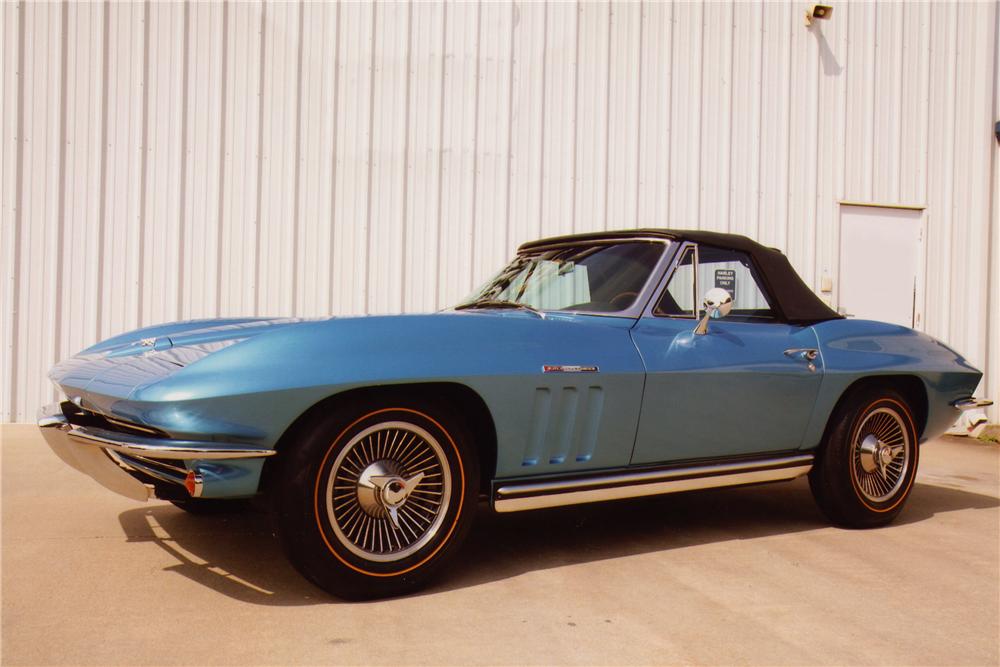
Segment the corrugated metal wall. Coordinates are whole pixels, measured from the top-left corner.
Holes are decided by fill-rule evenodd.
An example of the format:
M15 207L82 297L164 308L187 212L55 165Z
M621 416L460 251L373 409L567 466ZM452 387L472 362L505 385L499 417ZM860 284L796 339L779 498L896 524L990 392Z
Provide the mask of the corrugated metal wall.
M641 226L699 227L744 233L785 249L806 281L818 288L823 275L837 278L840 199L927 205L926 287L919 296L923 329L951 343L992 374L986 392L1000 398L1000 258L992 120L998 115L997 4L836 3L832 19L803 27L805 4L517 3L19 3L2 4L2 262L2 418L23 422L54 395L44 374L51 363L111 334L163 320L245 314L309 315L427 310L450 305L501 264L521 241L555 233Z

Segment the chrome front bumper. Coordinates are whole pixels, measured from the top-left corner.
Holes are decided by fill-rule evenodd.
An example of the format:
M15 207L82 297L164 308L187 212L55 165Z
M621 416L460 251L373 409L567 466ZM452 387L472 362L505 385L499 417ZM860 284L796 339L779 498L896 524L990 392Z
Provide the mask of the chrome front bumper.
M37 423L46 442L57 456L73 468L89 476L108 489L132 499L144 501L155 496L156 482L183 487L192 497L241 497L255 493L263 459L276 454L274 450L225 445L221 443L154 438L70 423L60 403L40 409Z

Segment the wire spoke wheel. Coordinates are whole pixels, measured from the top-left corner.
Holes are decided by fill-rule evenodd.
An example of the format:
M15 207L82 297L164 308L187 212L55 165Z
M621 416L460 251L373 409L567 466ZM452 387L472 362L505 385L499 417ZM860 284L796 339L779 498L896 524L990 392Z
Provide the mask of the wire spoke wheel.
M867 500L877 503L884 502L892 498L904 484L911 461L912 444L909 433L900 414L891 408L881 407L868 413L855 432L851 450L851 472L858 490Z
M372 425L356 434L338 454L329 473L325 491L326 513L334 534L342 546L354 554L369 561L390 562L403 559L417 552L434 539L441 527L450 503L452 479L445 452L436 438L420 426L405 421L388 421Z

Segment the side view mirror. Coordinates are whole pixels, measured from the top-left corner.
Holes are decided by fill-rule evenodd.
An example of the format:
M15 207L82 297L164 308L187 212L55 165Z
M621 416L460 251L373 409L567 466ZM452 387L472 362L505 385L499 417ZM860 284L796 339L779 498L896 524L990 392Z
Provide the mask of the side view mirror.
M708 291L704 297L703 306L705 310L705 314L699 322L694 331L695 335L705 335L708 331L708 323L709 319L718 319L727 316L731 311L733 303L732 296L727 290L717 287Z

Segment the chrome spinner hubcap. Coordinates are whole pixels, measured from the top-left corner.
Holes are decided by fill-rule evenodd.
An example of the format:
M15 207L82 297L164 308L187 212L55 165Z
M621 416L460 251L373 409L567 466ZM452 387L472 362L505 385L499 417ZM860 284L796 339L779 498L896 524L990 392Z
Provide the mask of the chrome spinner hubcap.
M910 445L908 433L899 414L889 408L880 408L867 415L857 431L853 452L853 473L862 494L869 500L877 502L885 501L893 496L903 484L910 462Z
M402 465L393 460L379 460L366 467L359 477L357 484L357 495L359 504L368 515L383 519L387 517L395 530L401 530L399 511L424 479L426 473L420 472L408 478L404 478Z
M419 550L434 538L441 526L449 505L451 477L444 451L435 437L415 424L395 421L380 423L367 428L352 438L337 456L328 478L326 497L327 515L336 537L349 551L368 560L386 562L403 559Z

